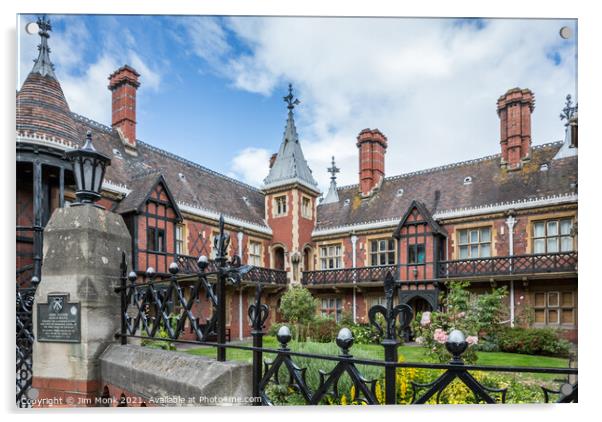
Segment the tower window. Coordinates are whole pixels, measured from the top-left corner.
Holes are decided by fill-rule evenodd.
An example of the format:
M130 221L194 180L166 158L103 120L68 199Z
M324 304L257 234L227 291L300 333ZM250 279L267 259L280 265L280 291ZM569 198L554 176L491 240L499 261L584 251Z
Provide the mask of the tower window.
M283 195L284 196L279 196L275 198L275 216L282 216L287 214L287 197Z
M302 199L302 206L301 208L302 212L302 216L305 218L311 219L312 217L312 211L311 202L310 198L304 197Z

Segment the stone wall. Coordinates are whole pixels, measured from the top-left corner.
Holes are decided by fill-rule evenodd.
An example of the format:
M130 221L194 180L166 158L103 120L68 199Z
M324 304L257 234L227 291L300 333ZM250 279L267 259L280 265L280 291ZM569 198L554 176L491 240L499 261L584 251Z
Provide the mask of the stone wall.
M120 399L130 406L193 406L216 405L250 405L252 394L252 364L234 361L218 362L213 359L184 353L131 345L114 345L109 346L100 358L102 384L111 396L109 403L118 404Z

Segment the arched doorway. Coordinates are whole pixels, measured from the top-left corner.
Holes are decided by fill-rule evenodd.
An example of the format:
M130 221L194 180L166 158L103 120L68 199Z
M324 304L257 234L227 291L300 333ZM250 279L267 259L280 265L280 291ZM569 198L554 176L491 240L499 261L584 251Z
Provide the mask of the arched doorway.
M312 250L310 246L306 246L303 251L303 271L312 271L313 269L313 263Z
M414 320L417 316L419 314L426 311L431 312L433 311L431 304L424 298L419 296L415 296L406 303L412 308L413 314L413 318Z
M273 249L274 264L274 268L278 270L284 270L285 268L285 252L283 247L279 246L275 246Z
M431 304L428 300L421 296L414 296L406 302L412 309L413 314L412 318L413 320L417 318L419 314L421 314L424 312L432 312L433 308ZM414 334L409 326L404 331L404 341L414 341Z

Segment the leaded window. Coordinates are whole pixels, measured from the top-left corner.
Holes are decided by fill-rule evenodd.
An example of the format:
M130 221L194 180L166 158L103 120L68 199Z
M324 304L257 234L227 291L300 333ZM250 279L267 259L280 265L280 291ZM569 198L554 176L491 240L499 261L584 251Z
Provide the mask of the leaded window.
M546 253L569 252L574 250L573 222L570 217L565 219L559 219L533 222L533 253Z
M575 325L575 301L574 293L570 291L550 291L548 292L535 292L533 305L534 313L534 323L540 325L556 326L557 325Z
M491 257L491 227L483 227L481 228L475 228L459 230L458 233L459 258L462 259L476 258Z
M275 198L275 215L277 216L286 215L287 211L287 198L284 194L283 196L279 196Z
M342 248L340 244L331 245L325 246L320 247L320 255L321 269L325 270L328 269L333 269L342 268Z
M154 227L147 227L147 250L151 252L162 252L160 253L166 252L165 234L165 230Z
M311 219L312 217L312 211L311 202L310 198L304 197L302 197L302 208L301 206L302 212L302 216L305 218Z
M418 244L412 244L408 245L408 264L425 264L425 246L422 242Z
M177 224L176 227L175 235L176 239L175 238L176 254L182 255L186 254L185 245L185 226L182 224Z
M370 265L373 266L391 265L395 264L395 243L393 239L379 239L375 240L370 240Z
M339 298L334 298L323 298L321 301L321 315L327 317L333 318L336 322L340 321L342 314L342 300Z
M261 251L262 253L261 243L259 242L251 241L249 244L249 264L255 266L259 267L262 266Z

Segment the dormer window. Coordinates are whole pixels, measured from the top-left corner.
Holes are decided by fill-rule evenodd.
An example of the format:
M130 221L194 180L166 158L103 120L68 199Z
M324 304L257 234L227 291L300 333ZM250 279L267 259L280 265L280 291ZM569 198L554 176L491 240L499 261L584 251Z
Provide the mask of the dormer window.
M398 197L399 197L403 196L404 192L405 191L401 188L397 190L396 195Z
M122 159L123 158L121 153L118 149L114 148L112 151L114 156L119 159Z
M463 183L465 185L473 184L472 183L472 177L470 176L468 176L464 178Z
M540 171L545 171L549 170L549 164L547 163L542 163L540 167Z
M352 201L348 198L344 200L344 206L348 206L351 202Z

